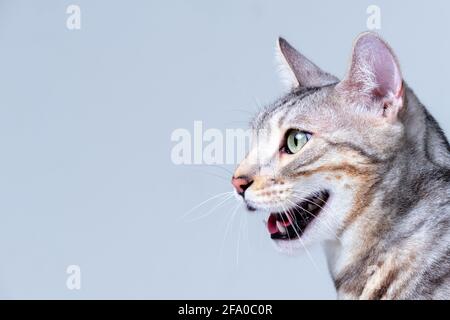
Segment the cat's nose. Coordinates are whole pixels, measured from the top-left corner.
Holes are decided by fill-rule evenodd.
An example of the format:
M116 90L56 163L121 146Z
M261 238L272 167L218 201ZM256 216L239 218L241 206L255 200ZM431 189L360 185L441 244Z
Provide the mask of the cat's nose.
M236 190L238 194L244 197L245 190L250 187L250 185L254 182L250 178L241 176L239 177L234 177L233 175L232 180L232 184Z

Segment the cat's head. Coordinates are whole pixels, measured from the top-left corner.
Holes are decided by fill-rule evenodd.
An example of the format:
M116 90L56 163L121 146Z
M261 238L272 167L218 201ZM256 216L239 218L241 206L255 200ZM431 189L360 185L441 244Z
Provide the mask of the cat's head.
M401 120L404 102L404 87L398 63L390 47L375 33L364 33L358 37L354 43L351 61L346 77L340 81L335 77L323 71L297 51L283 39L278 39L278 54L293 90L255 116L252 125L254 132L253 143L248 154L235 171L232 182L237 193L242 196L248 208L269 213L267 225L270 234L280 247L290 251L313 241L334 240L347 229L370 201L384 163L395 155L404 136L404 127Z

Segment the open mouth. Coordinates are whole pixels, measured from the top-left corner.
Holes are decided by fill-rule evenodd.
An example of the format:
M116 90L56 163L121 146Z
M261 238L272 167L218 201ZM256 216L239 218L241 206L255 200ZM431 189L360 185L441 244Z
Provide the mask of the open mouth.
M298 238L303 234L308 226L318 215L324 206L329 197L329 193L326 191L321 191L307 198L303 201L299 203L293 208L288 209L285 212L271 213L268 220L267 226L272 239L283 240L290 240Z

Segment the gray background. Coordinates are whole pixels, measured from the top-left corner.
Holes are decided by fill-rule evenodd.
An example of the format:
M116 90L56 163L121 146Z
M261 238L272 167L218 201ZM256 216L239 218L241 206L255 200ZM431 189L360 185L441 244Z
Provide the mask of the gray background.
M178 219L188 209L215 194L231 190L228 173L216 166L175 166L170 159L170 135L175 128L192 129L194 120L202 120L206 128L242 128L258 105L270 102L283 92L275 71L273 55L276 36L283 35L324 69L341 77L346 70L352 41L357 34L366 29L366 8L370 3L381 6L382 28L380 32L391 44L399 57L405 78L449 134L450 129L448 83L450 47L448 22L450 18L448 1L329 1L67 1L3 1L0 7L0 298L335 298L334 291L320 247L310 248L316 267L305 254L295 257L282 256L273 249L259 215L250 215L241 210L224 242L225 229L236 201L230 201L206 218L193 222ZM66 7L70 4L81 5L83 27L78 32L66 29ZM71 264L80 265L82 273L82 290L69 291L66 287L66 267ZM209 210L202 209L192 212L194 219Z

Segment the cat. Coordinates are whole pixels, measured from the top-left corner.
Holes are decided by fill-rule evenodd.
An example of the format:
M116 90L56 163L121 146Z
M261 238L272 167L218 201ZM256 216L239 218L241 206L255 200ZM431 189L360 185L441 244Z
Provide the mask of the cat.
M250 151L234 172L232 183L237 194L242 197L248 209L269 212L267 223L269 233L281 252L292 253L311 243L320 242L324 246L329 268L339 299L450 299L450 146L438 124L403 80L398 61L391 48L377 33L367 32L358 36L353 45L351 61L347 74L343 80L323 71L295 49L283 38L278 39L278 54L285 77L292 87L289 93L258 113L251 123L254 135Z

